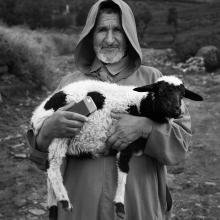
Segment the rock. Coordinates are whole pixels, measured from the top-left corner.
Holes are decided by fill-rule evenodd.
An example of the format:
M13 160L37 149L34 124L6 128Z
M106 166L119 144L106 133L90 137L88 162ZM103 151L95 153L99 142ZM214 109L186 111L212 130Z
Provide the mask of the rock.
M29 212L30 213L34 215L40 216L38 215L44 215L45 213L45 211L44 210L35 208L36 209L30 209Z
M16 134L18 135L9 135L3 138L0 138L0 142L3 141L7 141L13 139L21 138L23 136L20 134Z
M25 153L15 153L11 152L11 153L15 158L22 159L28 158L28 155Z
M176 69L177 69L185 73L186 72L194 71L197 72L203 72L205 71L204 58L202 57L193 57L189 58L185 63L178 63L177 65L173 65L173 68Z
M24 143L19 143L21 144L18 144L11 146L11 148L16 149L17 148L25 146L24 145Z
M211 51L215 50L214 51L219 49L215 46L209 45L211 46L204 46L199 49L196 54L197 57L204 57L206 53L207 54L210 50Z
M210 182L208 181L204 183L206 186L214 186L212 187L216 186L216 183L214 182Z
M32 214L26 214L25 216L25 220L27 219L28 220L36 220L43 219L38 217L40 216L35 216ZM22 220L24 220L23 218ZM16 220L17 220L17 219L16 218Z
M171 174L176 174L174 175L179 174L180 174L184 172L184 167L182 166L176 167L178 166L174 167L169 171Z
M195 206L201 208L202 206L202 204L200 203L195 203Z
M176 180L175 175L168 173L167 176L167 183L168 187L172 190L181 190L182 188L182 187L175 183L175 178Z
M41 202L40 205L44 208L46 209L48 207L47 202Z
M34 192L30 194L27 199L30 201L33 201L31 202L35 201L40 198L40 197L39 193L35 192Z
M13 200L16 206L21 207L25 205L27 201L25 200L27 199L15 198Z
M220 67L220 50L216 47L211 45L209 46L205 46L199 49L196 55L196 56L205 58L204 59L204 62L206 70L209 72L211 72Z
M26 216L27 215L23 215L21 216L17 216L12 219L13 220L22 220L27 219ZM29 218L28 220L33 220Z

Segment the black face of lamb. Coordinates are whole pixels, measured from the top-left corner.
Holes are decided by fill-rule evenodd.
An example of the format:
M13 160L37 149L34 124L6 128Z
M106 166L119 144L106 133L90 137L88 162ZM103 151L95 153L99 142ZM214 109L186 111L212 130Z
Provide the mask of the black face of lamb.
M166 122L166 118L164 117L164 113L162 113L160 106L158 106L156 101L155 100L155 94L150 92L146 97L141 100L140 107L140 115L146 117L147 117L155 121L162 123L162 122ZM156 109L160 108L159 109L159 110Z
M44 107L46 111L47 110L52 109L55 111L59 109L61 107L65 106L67 104L66 99L66 94L62 91L58 91L60 92L55 93L46 103Z
M181 114L181 100L184 95L184 90L185 90L183 85L177 86L171 85L167 83L163 82L157 84L154 90L154 92L150 92L147 97L142 100L141 102L140 109L141 115L148 117L158 122L163 122L167 121L167 118L178 118Z
M104 105L105 99L105 98L101 93L94 91L93 92L89 92L88 91L87 96L90 96L93 100L97 108L98 109L102 109Z
M183 85L177 86L172 85L164 84L164 87L160 87L156 93L155 91L155 100L154 98L155 112L159 115L160 113L161 117L172 118L178 118L181 114L181 101L184 95L184 93L185 89Z

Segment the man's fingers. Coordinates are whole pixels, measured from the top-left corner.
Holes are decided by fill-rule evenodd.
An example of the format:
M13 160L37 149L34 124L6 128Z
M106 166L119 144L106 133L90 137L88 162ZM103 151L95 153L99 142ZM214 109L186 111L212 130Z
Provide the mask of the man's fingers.
M66 115L67 119L72 120L77 120L83 122L89 121L87 120L89 119L85 116L84 115L73 112L68 112L67 110Z
M73 101L68 104L60 108L59 109L59 110L64 111L68 111L74 104L75 106L75 102Z
M120 138L119 140L119 135L118 137L117 133L114 134L110 137L109 138L107 142L107 146L110 148L117 149L115 150L120 150L120 146L125 144Z
M120 140L117 140L113 143L112 148L119 151L120 149L120 147L122 143Z
M78 132L79 134L80 129L78 128L66 128L66 134L64 134L68 137L72 137L76 135Z
M67 127L74 128L81 128L82 127L84 123L80 121L72 120L66 120L65 122Z
M109 148L115 143L117 139L117 135L115 134L114 134L110 136L107 141L107 144Z

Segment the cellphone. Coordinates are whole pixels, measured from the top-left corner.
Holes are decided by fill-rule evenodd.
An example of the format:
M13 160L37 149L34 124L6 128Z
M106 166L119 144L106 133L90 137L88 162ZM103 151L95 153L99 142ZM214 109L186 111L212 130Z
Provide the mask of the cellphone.
M90 96L86 96L84 99L79 102L75 104L70 108L69 107L68 111L75 112L81 114L85 116L89 116L92 113L97 110L97 108L93 100Z

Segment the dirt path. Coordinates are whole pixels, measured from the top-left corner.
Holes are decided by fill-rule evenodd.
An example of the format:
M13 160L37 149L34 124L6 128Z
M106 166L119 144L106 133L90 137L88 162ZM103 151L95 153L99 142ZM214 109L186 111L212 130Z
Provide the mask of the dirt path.
M174 201L175 199L174 211L175 215L173 219L180 220L184 219L189 220L219 220L220 218L220 138L219 134L220 128L220 75L205 77L207 76L192 75L184 77L188 85L203 94L205 101L200 103L190 102L188 106L192 117L193 138L193 142L190 148L189 156L185 162L185 163L170 169L170 171L173 175L174 179L173 187Z
M187 102L192 117L193 127L193 142L190 148L189 155L184 164L169 168L170 176L170 185L174 199L174 212L172 220L220 220L220 116L220 75L204 75L194 74L183 77L187 86L201 93L205 97L205 101L200 103L192 102ZM18 97L10 93L10 98L3 95L3 101L0 105L1 110L0 115L0 144L1 148L0 159L0 220L47 220L46 199L46 190L45 175L41 172L32 164L28 161L28 150L24 136L32 110L42 98L45 94L37 94L24 94Z

